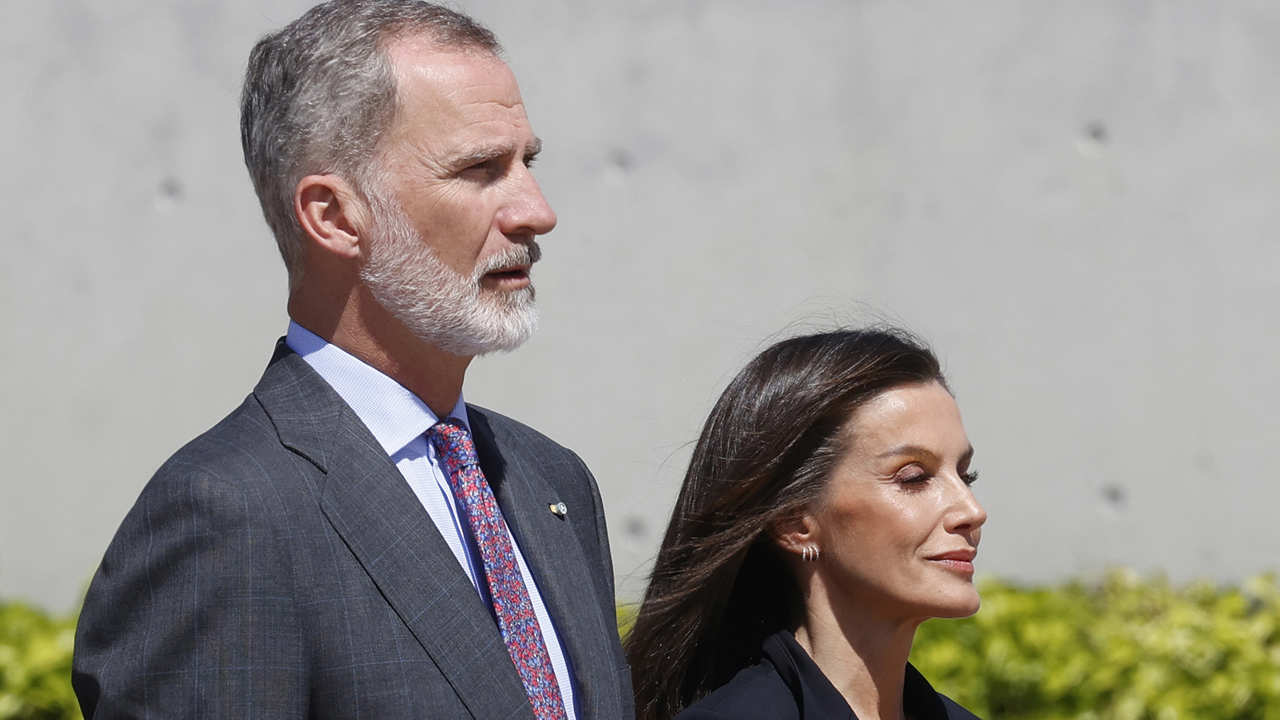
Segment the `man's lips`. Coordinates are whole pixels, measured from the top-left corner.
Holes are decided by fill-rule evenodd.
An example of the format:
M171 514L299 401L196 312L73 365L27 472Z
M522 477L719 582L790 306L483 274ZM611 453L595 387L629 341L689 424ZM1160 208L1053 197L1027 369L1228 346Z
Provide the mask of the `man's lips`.
M529 240L528 242L509 248L490 257L485 262L480 278L482 282L494 284L501 288L511 290L520 289L531 285L531 268L541 257L541 248L535 241Z
M485 273L484 277L500 281L505 280L527 280L529 277L530 265L520 265L496 269Z

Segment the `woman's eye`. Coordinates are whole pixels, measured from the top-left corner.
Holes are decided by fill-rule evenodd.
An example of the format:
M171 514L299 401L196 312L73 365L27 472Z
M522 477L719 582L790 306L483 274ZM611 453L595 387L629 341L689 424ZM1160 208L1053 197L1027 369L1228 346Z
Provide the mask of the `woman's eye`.
M967 485L973 485L978 480L979 474L975 469L961 474L961 477L966 484Z
M927 482L930 476L923 472L906 473L899 476L898 481L901 485L916 486L921 485Z

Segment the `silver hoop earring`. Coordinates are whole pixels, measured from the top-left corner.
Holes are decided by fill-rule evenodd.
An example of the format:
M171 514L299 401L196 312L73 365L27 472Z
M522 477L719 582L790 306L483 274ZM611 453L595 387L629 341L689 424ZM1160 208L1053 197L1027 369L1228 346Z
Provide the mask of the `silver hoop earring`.
M815 545L807 545L802 548L802 559L806 562L815 561L819 559L820 555L820 549Z

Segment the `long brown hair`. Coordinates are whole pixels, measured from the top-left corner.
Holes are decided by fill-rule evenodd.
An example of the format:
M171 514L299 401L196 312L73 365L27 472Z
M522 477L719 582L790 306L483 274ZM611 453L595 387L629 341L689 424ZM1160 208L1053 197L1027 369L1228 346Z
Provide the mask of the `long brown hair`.
M638 720L664 720L725 682L738 670L758 661L764 637L793 625L800 600L795 582L767 531L781 521L799 514L819 497L833 465L845 447L844 426L855 409L882 391L905 384L944 380L936 357L920 340L897 328L880 327L813 334L781 341L760 353L734 378L715 404L698 440L637 618L624 644L632 670Z

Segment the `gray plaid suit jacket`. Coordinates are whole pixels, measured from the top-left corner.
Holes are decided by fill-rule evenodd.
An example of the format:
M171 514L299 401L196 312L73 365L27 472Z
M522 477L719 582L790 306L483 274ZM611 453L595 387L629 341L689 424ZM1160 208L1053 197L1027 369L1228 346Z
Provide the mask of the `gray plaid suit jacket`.
M489 608L484 605L407 483L356 415L308 365L281 342L261 381L239 409L176 453L148 483L109 547L87 594L76 636L73 683L86 718L534 718ZM573 668L582 718L632 718L631 682L616 634L611 564L601 503L594 479L576 455L522 424L479 407L467 407L484 472L538 583ZM548 511L558 501L570 508L565 518Z

